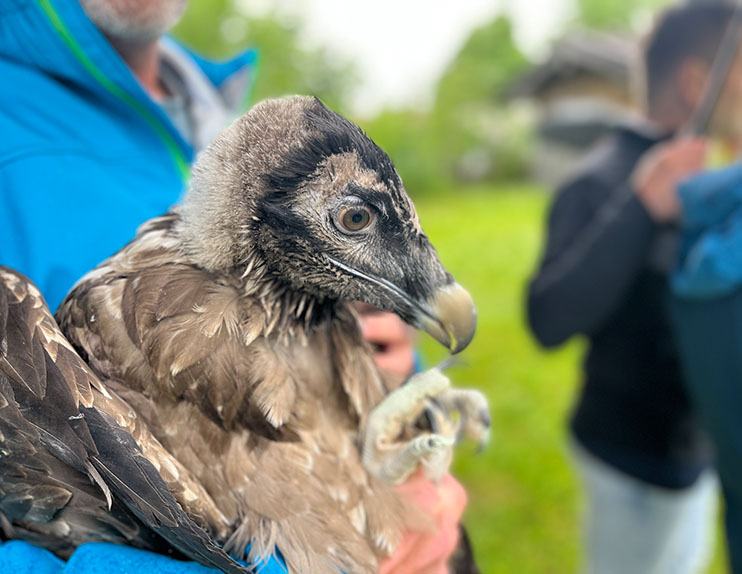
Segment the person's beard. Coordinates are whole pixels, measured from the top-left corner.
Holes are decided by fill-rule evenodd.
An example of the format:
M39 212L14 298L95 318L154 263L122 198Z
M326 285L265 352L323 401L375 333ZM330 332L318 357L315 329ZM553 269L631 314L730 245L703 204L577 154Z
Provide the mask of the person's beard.
M178 21L186 8L187 0L79 0L82 7L88 16L104 35L114 40L136 43L153 41L169 31Z

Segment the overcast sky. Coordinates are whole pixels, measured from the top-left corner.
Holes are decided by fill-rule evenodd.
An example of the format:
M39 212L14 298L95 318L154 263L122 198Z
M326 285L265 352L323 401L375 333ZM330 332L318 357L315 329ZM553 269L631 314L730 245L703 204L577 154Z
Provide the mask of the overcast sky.
M429 101L435 81L463 44L472 30L504 10L511 15L515 25L516 41L529 55L538 56L546 45L560 30L571 14L573 4L571 0L370 0L362 2L358 0L242 0L247 9L260 11L270 6L279 6L283 11L304 13L309 42L325 44L357 61L363 79L354 98L354 112L361 114L370 113L385 105L425 104Z

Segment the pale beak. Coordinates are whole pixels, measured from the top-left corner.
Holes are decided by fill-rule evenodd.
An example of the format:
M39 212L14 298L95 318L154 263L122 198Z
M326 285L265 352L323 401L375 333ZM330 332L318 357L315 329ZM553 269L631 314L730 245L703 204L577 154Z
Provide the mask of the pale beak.
M353 268L324 253L324 257L340 269L389 292L406 306L405 313L399 313L404 320L416 327L422 329L455 354L467 347L474 335L476 327L476 309L469 293L457 283L453 282L440 287L426 300L422 301L412 298L396 285L385 279L376 277Z
M475 333L477 317L475 306L469 293L456 282L438 289L427 302L418 307L420 312L417 318L418 327L424 330L454 354L459 352L468 346Z

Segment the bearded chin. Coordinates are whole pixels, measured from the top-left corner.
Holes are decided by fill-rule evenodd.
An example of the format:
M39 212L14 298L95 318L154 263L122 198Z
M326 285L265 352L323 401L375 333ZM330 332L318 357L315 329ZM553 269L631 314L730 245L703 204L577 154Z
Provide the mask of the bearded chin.
M103 34L113 40L134 43L143 43L155 40L170 30L180 19L187 5L187 0L80 0L80 4L90 19Z

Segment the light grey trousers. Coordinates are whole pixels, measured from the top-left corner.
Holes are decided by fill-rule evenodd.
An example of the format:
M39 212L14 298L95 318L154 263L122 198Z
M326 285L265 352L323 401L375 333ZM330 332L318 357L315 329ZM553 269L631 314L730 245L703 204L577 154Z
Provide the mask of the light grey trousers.
M586 503L583 521L584 574L699 574L705 572L713 555L719 487L715 472L708 470L689 488L678 490L665 489L636 479L603 462L572 440L571 451L583 485Z

